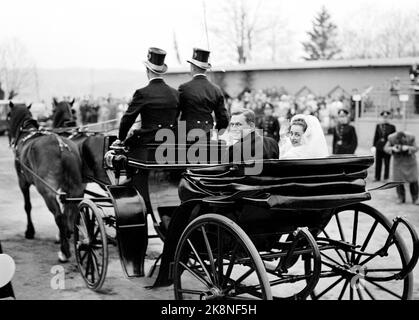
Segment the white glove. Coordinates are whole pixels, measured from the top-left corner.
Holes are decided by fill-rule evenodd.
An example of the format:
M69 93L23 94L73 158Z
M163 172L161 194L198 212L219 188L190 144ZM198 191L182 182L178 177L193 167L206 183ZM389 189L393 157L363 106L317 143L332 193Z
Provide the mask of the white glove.
M371 147L370 151L371 151L372 154L375 154L376 152L376 148L375 147Z

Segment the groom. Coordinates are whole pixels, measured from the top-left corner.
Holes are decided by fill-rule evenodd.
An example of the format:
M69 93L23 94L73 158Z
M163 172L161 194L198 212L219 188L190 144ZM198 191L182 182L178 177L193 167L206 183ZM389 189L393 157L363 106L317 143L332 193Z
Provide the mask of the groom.
M259 134L255 127L255 115L252 110L240 109L233 112L230 121L228 131L222 138L226 140L228 146L229 146L224 156L223 162L241 162L250 160L275 159L279 159L279 147L277 142L273 139L268 137L264 137Z

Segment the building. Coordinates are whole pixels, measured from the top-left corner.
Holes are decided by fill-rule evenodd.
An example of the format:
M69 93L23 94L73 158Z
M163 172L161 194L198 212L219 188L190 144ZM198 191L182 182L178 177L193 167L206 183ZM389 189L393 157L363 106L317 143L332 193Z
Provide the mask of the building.
M281 88L291 95L297 95L309 92L319 96L345 95L348 99L355 95L361 95L361 101L355 119L355 123L360 139L360 145L365 147L371 146L375 127L380 113L383 109L393 109L395 116L393 120L398 129L410 131L419 138L419 114L415 114L413 105L414 93L409 76L409 72L412 65L419 62L419 58L378 59L352 60L310 61L294 63L267 65L240 65L223 68L215 67L209 75L229 96L236 97L246 88L254 89ZM176 87L190 79L188 68L169 70L166 77L169 84ZM394 79L398 79L398 89L394 90ZM405 99L409 100L400 102L400 96Z

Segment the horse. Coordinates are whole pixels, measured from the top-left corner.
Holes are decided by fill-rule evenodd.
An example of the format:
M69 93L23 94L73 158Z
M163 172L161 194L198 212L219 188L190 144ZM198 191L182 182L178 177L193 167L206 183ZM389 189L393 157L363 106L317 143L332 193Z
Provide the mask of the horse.
M67 137L76 144L80 153L82 162L82 173L83 183L94 182L99 182L99 186L110 185L111 183L103 166L105 135L101 133L83 131L79 131Z
M75 101L75 99L74 98L71 102L65 101L58 102L55 97L54 99L53 97L53 106L54 106L52 118L53 122L52 124L53 128L58 128L74 126L76 125L72 107Z
M15 106L10 101L10 115L9 120L10 130L15 156L15 168L17 173L19 185L24 197L24 206L27 217L27 228L24 235L28 239L34 239L35 231L31 217L30 185L34 185L43 198L48 208L54 216L59 231L60 249L58 256L60 262L67 262L71 255L69 245L69 239L73 230L74 219L78 211L76 203L63 202L63 211L61 207L61 203L57 198L57 192L64 192L67 197L76 198L83 197L85 187L82 182L80 153L75 143L65 138L51 132L38 130L39 124L32 118L32 114L26 106Z

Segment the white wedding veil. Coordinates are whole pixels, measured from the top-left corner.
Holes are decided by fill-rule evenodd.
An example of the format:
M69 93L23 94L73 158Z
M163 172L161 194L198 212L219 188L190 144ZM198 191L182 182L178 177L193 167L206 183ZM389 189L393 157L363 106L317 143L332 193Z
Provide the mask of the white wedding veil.
M291 123L297 119L303 119L307 124L307 129L303 136L302 145L297 147L292 147L289 137L285 137L286 141L282 145L280 152L280 159L304 158L308 159L313 158L323 158L329 156L328 148L325 136L322 128L318 119L314 116L310 115L298 114L291 119Z

